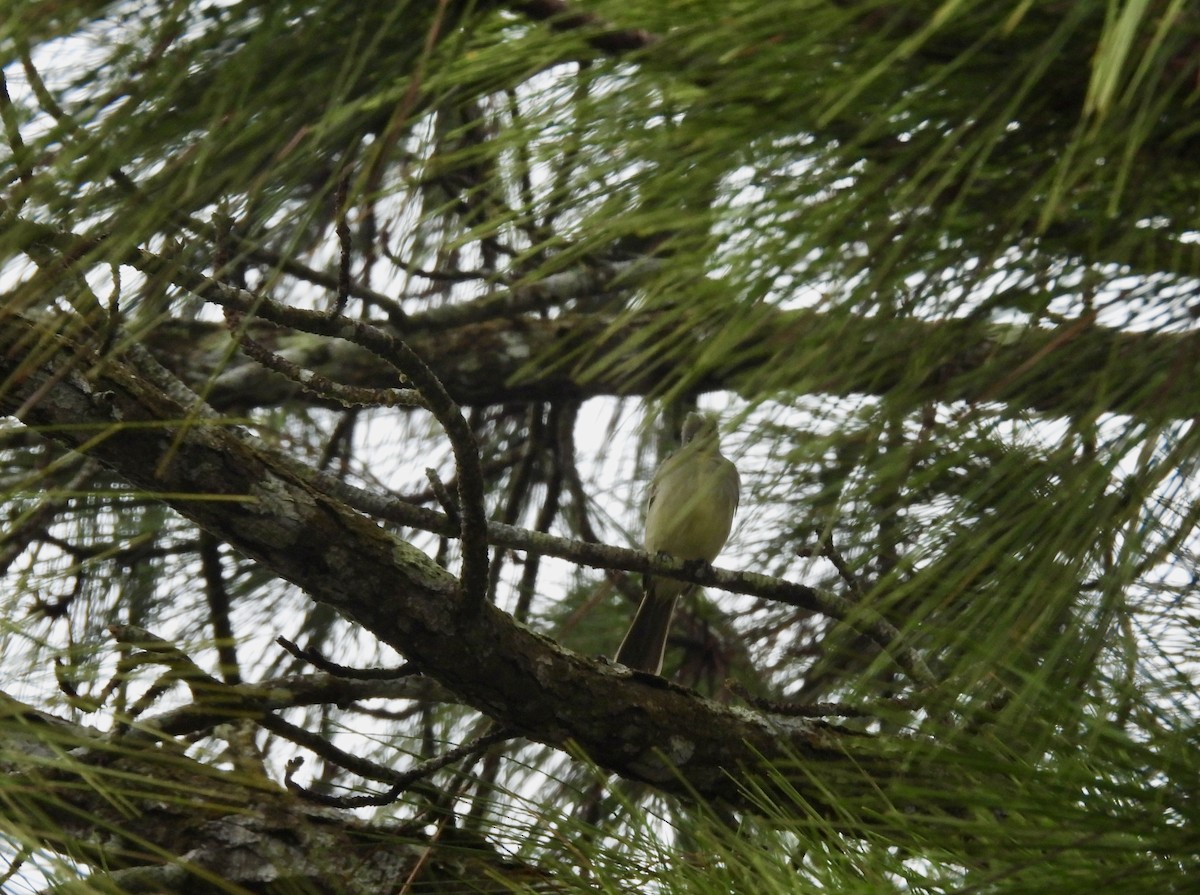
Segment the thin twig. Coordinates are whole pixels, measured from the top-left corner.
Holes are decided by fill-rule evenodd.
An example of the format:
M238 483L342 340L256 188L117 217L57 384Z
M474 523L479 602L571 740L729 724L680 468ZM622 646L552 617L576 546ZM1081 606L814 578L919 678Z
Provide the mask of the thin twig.
M418 674L418 669L409 662L397 668L371 668L367 669L355 668L338 664L326 659L320 652L313 648L303 648L280 635L274 640L278 645L295 657L312 665L322 671L338 677L354 680L393 680Z
M249 335L242 312L226 308L225 318L231 335L248 356L264 366L286 377L314 396L336 402L347 408L362 407L425 407L426 403L418 391L412 389L378 388L351 386L336 382L312 370L304 368L273 351Z
M441 479L436 469L428 466L425 471L432 493L448 517L457 525L461 524L458 507L450 492Z
M449 438L457 467L461 525L458 533L462 544L462 570L459 581L468 598L467 605L477 607L485 600L488 575L488 547L484 481L478 448L471 430L459 407L430 368L406 343L387 332L368 323L287 306L190 272L180 284L211 302L244 313L251 313L284 326L300 323L300 328L315 334L344 338L372 352L394 366L411 381ZM149 253L135 250L134 257L158 270L163 266L161 260ZM183 269L174 266L168 273L178 279ZM316 374L306 373L311 382Z
M205 585L205 592L210 611L221 674L226 683L236 685L242 682L236 647L236 641L230 616L231 610L231 600L225 584L218 539L206 531L200 529L199 542L199 553Z
M336 223L335 227L339 245L339 258L338 279L331 316L339 316L344 313L350 294L352 284L351 265L353 255L351 233L348 221L348 207L349 175L344 173L338 181L334 196Z
M326 760L343 767L363 777L391 784L390 790L380 794L336 797L314 792L295 783L291 776L301 763L297 760L289 761L284 783L289 790L307 800L333 807L349 808L388 805L393 802L404 792L423 779L453 763L517 735L508 728L499 728L402 772L346 752L304 729L271 715L264 724L268 729L314 752Z
M20 123L7 86L7 81L2 69L0 69L0 119L2 119L12 159L15 165L18 177L25 188L17 206L22 204L34 187L33 171L29 161L29 152L20 132Z
M874 707L860 707L838 702L801 703L771 700L755 696L737 681L729 680L725 684L726 689L756 709L771 714L794 717L815 718L841 717L848 718L867 718L878 717L883 711L892 710L917 711L922 707L912 700L899 698L889 699L876 703Z

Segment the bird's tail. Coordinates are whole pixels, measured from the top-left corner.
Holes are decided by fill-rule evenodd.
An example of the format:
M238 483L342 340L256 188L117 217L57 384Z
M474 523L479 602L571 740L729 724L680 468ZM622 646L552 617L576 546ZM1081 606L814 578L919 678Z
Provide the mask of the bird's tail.
M617 653L615 661L630 668L656 674L660 673L675 606L681 591L678 582L651 578L647 575L644 596L633 621Z

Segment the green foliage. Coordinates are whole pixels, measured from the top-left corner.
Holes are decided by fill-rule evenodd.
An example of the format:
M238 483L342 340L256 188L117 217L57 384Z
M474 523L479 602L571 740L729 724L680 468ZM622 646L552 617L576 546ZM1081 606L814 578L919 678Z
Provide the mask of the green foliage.
M141 0L137 2L0 3L5 149L0 152L1 321L18 314L49 322L148 376L139 345L257 437L352 484L437 506L425 468L456 477L444 436L423 410L304 391L258 376L219 324L213 282L289 307L343 313L413 342L469 412L494 520L582 539L637 544L644 486L660 453L631 431L700 397L725 412L744 487L736 536L720 564L800 581L852 601L847 618L709 588L682 615L668 666L682 684L727 701L726 678L771 703L839 703L839 734L878 737L893 811L817 810L790 782L807 764L747 774L757 811L690 806L631 787L615 798L591 768L549 747L526 744L446 772L384 813L414 824L451 815L575 885L664 891L1183 891L1194 874L1197 682L1197 452L1194 325L1200 292L1200 134L1195 113L1200 16L1181 0L1118 2L581 0L549 18L557 3ZM268 645L272 636L303 637L342 664L395 664L389 649L226 544L203 566L200 533L179 514L52 443L53 430L13 424L1 432L4 677L49 711L61 704L44 669L60 656L81 700L98 696L117 661L104 635L112 622L150 627L213 670L228 661L227 636L240 640L243 679L265 679L307 667ZM523 622L592 654L617 645L637 582L520 552L496 550L488 596ZM399 709L298 705L288 717L348 748L364 730L374 760L425 759L476 732L477 713L446 698L410 699ZM910 679L860 628L878 615L933 669L933 687ZM390 390L399 378L345 361L319 370L333 381ZM300 349L251 316L228 325L293 358ZM406 529L402 535L455 568L457 541ZM903 779L917 766L973 786L935 793ZM340 792L361 780L329 760L313 786ZM59 349L49 336L21 347L28 376ZM10 817L0 832L19 848L44 841ZM519 373L493 370L495 344L510 349ZM562 331L532 349L522 339L550 321ZM263 734L276 765L299 747ZM311 326L318 352L340 344ZM838 802L837 780L809 779Z

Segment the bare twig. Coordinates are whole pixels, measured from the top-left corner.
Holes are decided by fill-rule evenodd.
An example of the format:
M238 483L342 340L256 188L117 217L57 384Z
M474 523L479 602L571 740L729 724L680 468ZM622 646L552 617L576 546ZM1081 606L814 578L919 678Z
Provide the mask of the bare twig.
M854 706L838 702L799 703L795 702L770 700L755 696L737 681L730 680L725 683L726 689L756 709L771 714L791 717L814 718L840 717L847 718L867 718L878 717L881 713L891 710L916 711L922 707L912 700L896 698L879 701L872 707Z
M199 542L199 554L205 582L205 592L209 606L222 677L226 683L234 685L242 682L236 647L236 642L230 617L231 601L226 587L219 549L220 543L214 536L200 529Z
M292 655L331 675L353 680L393 680L420 673L412 664L406 664L398 668L378 668L362 669L341 665L328 660L318 651L312 648L303 648L281 636L274 641Z
M447 516L457 525L461 524L458 507L450 492L442 481L436 469L428 466L425 471L432 493L442 507Z
M433 372L407 344L389 333L368 323L290 307L199 275L192 273L185 276L187 288L213 303L244 313L251 313L282 325L300 324L300 328L313 333L347 339L376 354L408 377L449 438L457 467L461 522L459 536L462 542L462 570L459 581L469 598L468 605L477 605L485 601L488 573L488 551L484 485L480 458L473 434L459 407ZM135 253L140 260L158 269L162 262L151 254L139 251ZM179 274L180 268L173 268L174 276Z
M419 392L412 389L374 388L344 385L303 367L272 351L249 335L241 312L227 307L225 317L231 334L246 354L261 364L295 382L303 389L319 398L334 401L348 408L364 406L390 407L394 406L425 407L426 403Z
M352 282L351 265L353 255L351 233L348 221L348 205L349 177L344 173L338 182L334 197L336 221L336 233L339 244L339 258L338 279L331 316L339 316L343 314L349 299Z
M272 716L263 724L278 734L363 777L392 784L387 792L374 795L335 797L313 792L294 782L292 775L302 762L295 759L288 764L285 782L289 790L308 800L329 806L347 808L385 805L393 802L405 791L420 781L447 766L517 735L507 728L499 728L402 772L345 752L310 732Z

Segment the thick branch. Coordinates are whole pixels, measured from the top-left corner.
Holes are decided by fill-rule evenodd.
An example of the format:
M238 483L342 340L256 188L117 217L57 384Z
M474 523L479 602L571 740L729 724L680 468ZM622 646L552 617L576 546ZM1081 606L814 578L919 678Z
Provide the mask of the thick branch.
M265 779L215 769L166 746L101 737L97 732L33 710L0 692L0 769L5 775L5 810L23 816L27 826L36 826L43 845L77 860L82 858L103 869L100 874L153 873L168 860L181 875L178 891L211 891L214 878L243 892L316 891L371 893L399 890L406 879L414 879L418 891L431 880L451 891L510 892L505 876L526 880L540 871L498 855L483 839L450 841L448 835L429 839L382 824L367 824L346 815L314 808ZM145 891L176 890L172 887L146 887Z
M652 782L666 790L742 802L741 770L804 759L805 771L789 782L816 806L835 802L886 807L888 784L898 770L893 741L848 734L816 721L767 718L717 705L688 691L602 665L572 653L521 626L493 605L469 608L453 577L420 551L313 486L288 459L257 447L234 430L209 424L113 359L86 371L95 360L83 346L67 343L35 367L25 359L32 326L12 317L0 327L0 375L8 382L0 397L0 408L67 446L85 451L149 494L157 493L180 513L368 629L478 709L528 737L553 746L582 750L600 765L623 776ZM919 770L909 765L904 774L910 782ZM929 787L942 789L933 776Z
M1200 333L1125 332L1077 320L1057 330L987 324L969 320L935 321L801 310L781 311L762 305L740 307L731 299L717 315L680 314L675 322L662 316L674 310L635 314L575 313L549 318L516 315L453 326L470 317L444 314L429 322L433 330L383 337L410 350L426 364L457 404L483 406L515 401L658 393L673 385L680 357L712 357L705 342L730 327L737 335L694 387L700 390L731 390L751 400L791 390L834 395L900 395L913 408L931 401L1006 404L1015 409L1072 417L1115 412L1154 421L1200 416L1200 393L1192 386L1200 374ZM387 387L399 385L394 368L362 347L361 331L384 332L383 328L287 306L231 287L145 251L133 249L125 260L152 275L162 276L210 302L263 317L321 339L301 338L275 349L300 366L328 372L331 379L352 386ZM297 392L297 385L257 366L227 369L205 396L218 409L271 404ZM204 338L203 324L191 323L162 327L157 336L166 362L190 383L209 382L213 370L201 361L179 365ZM102 242L20 220L29 245L52 247L72 260L97 250ZM516 299L504 294L471 306L505 313ZM655 351L645 340L646 331L656 332L663 350ZM607 289L611 281L581 279L581 285ZM638 276L637 269L612 275Z
M896 319L886 322L810 311L766 312L730 352L737 362L709 371L700 388L736 391L753 400L767 372L771 389L842 395L903 395L914 407L928 401L992 402L1056 416L1087 416L1104 412L1121 413L1144 419L1181 419L1200 415L1200 393L1192 385L1200 376L1200 334L1124 332L1094 325L1052 330ZM641 330L659 326L657 314L630 316L622 326L609 314L574 314L551 319L517 318L470 324L408 340L460 404L484 406L514 401L647 394L662 387L673 366L666 356L635 365L625 361ZM390 368L350 344L299 335L290 338L276 333L277 348L298 362L352 385L382 387L398 384ZM304 400L294 383L245 361L226 368L207 395L218 410L271 405L290 398ZM218 327L197 321L169 323L150 336L148 345L182 377L196 384L210 381L209 352L196 357L186 347L209 345ZM602 372L596 373L595 359L607 358ZM831 338L815 341L812 334L826 332Z

